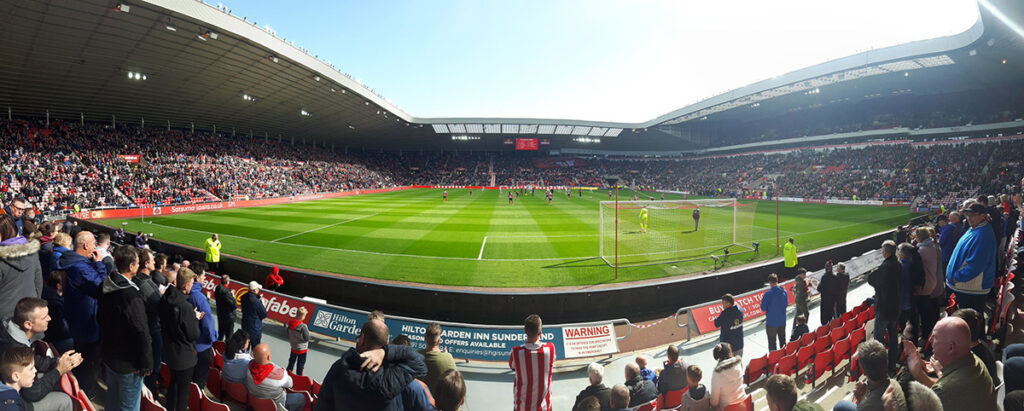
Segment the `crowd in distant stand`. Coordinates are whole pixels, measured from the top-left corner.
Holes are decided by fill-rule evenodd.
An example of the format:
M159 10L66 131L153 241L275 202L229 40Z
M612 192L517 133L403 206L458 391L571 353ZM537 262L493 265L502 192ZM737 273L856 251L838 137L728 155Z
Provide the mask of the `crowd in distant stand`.
M857 149L800 150L774 155L755 154L701 159L575 158L570 167L567 162L538 166L533 163L543 156L470 152L412 153L372 153L318 148L272 139L188 132L88 124L15 120L0 122L0 157L6 159L0 167L0 199L8 200L19 195L27 198L37 214L54 214L95 207L177 203L285 196L303 193L413 185L492 185L507 186L605 186L607 176L617 176L623 186L686 191L697 195L763 197L775 193L788 197L930 202L941 203L982 192L1000 192L1020 178L1019 160L1024 154L1024 144L1015 141L981 144L912 145L906 144L861 147ZM137 164L120 156L139 155Z

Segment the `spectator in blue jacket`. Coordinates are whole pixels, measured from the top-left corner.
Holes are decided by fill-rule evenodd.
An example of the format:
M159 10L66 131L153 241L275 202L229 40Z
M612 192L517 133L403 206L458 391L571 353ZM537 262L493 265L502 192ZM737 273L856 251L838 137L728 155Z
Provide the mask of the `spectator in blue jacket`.
M192 270L198 275L188 295L188 301L203 315L200 319L200 335L195 341L195 350L197 354L197 362L195 366L192 381L197 384L200 388L204 388L206 383L210 366L213 360L212 343L218 339L217 331L208 298L203 293L203 285L206 281L205 264L201 262L192 263Z
M955 212L951 212L948 217L945 215L938 216L937 222L939 229L939 238L938 240L941 251L941 268L947 267L957 243L961 235L961 224L959 213Z
M66 253L71 253L72 239L70 235L62 232L56 234L52 242L53 244L52 252L50 257L50 261L46 269L50 271L60 270L64 270L64 268L60 266L61 256Z
M766 330L768 338L769 351L773 351L786 345L786 339L785 331L787 320L786 315L786 311L788 304L788 294L783 287L778 285L778 277L775 273L771 273L768 278L769 288L762 297L760 306L766 317Z
M267 316L265 308L259 295L261 285L255 281L251 281L248 286L249 292L243 295L240 302L242 313L242 329L248 333L250 338L250 346L254 346L260 344L262 333L262 320Z
M732 352L737 356L742 356L743 344L743 313L741 309L735 305L734 297L730 294L725 294L722 298L722 311L714 321L714 325L720 328L720 342L729 343L732 348Z
M959 308L972 308L980 313L984 313L985 299L994 284L996 260L995 256L996 242L995 234L989 226L987 208L979 203L972 203L962 211L971 227L960 239L955 248L946 270L946 286L954 291Z
M101 356L100 348L100 333L97 318L97 300L100 293L101 285L108 275L101 254L95 249L96 243L94 235L87 231L82 231L75 236L74 251L62 253L58 266L64 268L66 276L65 304L67 321L74 341L74 350L83 355L83 364L75 370L75 375L83 389L90 398L98 394L97 380L99 376Z

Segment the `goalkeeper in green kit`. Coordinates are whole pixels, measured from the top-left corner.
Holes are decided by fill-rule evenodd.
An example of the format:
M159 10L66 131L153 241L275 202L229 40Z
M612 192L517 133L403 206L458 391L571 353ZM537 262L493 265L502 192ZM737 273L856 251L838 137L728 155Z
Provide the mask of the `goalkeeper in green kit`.
M641 232L645 233L647 232L648 220L648 210L645 205L641 210L640 213L640 222Z

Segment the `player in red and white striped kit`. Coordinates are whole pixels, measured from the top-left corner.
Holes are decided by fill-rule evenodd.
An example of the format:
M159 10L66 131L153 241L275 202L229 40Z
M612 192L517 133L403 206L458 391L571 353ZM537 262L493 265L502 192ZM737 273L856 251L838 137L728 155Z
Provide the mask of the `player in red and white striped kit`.
M535 314L526 317L525 328L527 342L520 346L513 347L509 360L509 366L515 372L514 395L514 411L551 411L550 389L552 380L552 368L556 355L554 345L550 342L540 343L542 325L541 318Z

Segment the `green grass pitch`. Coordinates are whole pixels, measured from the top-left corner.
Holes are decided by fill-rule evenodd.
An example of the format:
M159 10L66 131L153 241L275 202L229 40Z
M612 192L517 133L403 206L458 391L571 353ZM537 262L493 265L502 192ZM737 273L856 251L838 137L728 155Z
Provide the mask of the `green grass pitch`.
M125 222L127 231L153 233L156 238L202 248L203 241L214 231L220 235L223 253L287 266L380 279L444 285L492 287L538 287L573 286L642 280L712 270L711 260L621 268L616 279L614 270L598 257L599 227L598 202L608 200L607 191L573 193L571 200L557 192L550 206L539 190L535 196L523 195L512 205L508 205L507 192L500 194L495 190L448 190L448 202L442 202L440 189L416 189L279 205L168 216L146 219L106 220L101 222L115 228ZM801 252L869 235L905 223L914 216L906 208L780 203L781 241L793 236ZM740 255L730 259L727 267L775 257L775 202L758 201L751 236L761 244L760 256ZM620 200L633 195L632 191L620 191ZM619 218L637 220L637 216L630 214ZM682 199L667 194L666 199Z

